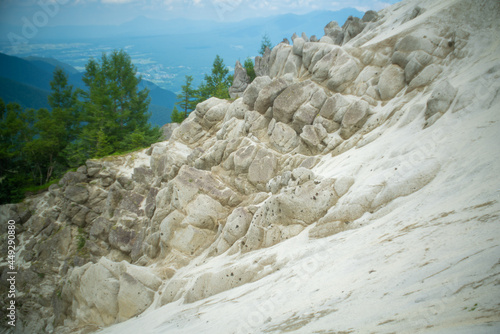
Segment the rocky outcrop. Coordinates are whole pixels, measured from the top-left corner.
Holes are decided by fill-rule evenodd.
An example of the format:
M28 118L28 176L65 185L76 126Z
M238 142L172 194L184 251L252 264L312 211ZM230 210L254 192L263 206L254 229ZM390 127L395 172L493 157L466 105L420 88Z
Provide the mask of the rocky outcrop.
M337 23L329 23L322 38L293 35L292 44L281 43L255 61L256 79L247 85L244 69L239 64L232 90L234 101L212 98L200 103L184 122L174 129L168 141L157 143L147 149L126 155L89 161L75 172L68 173L45 193L19 204L0 207L1 216L19 221L19 249L20 283L26 282L19 299L25 307L18 311L30 319L31 332L55 331L63 333L78 330L89 331L123 321L163 305L191 303L261 280L269 275L281 275L289 259L281 250L294 250L296 240L317 240L351 230L337 239L327 239L324 248L343 242L361 229L370 235L384 223L394 224L405 211L418 209L423 198L435 192L449 199L460 192L446 181L452 177L446 170L450 164L436 142L446 137L438 129L459 123L448 118L469 115L480 102L471 96L472 106L461 96L475 84L468 71L460 74L455 72L467 67L467 55L474 54L468 46L470 36L457 25L430 27L464 10L449 3L450 10L418 11L419 19L405 20L413 5L409 3L377 13L368 11L362 19L350 17L341 29ZM362 248L380 246L390 236L382 235L368 243L327 254L328 262L346 254L357 265L344 268L346 274L369 256ZM400 231L391 231L390 240L396 239L415 229L412 215L410 221L401 222ZM430 222L444 218L434 213L420 222L431 233ZM496 90L486 90L484 104L495 105ZM497 68L492 66L485 75L491 85L496 82ZM297 274L288 270L280 279L286 281ZM275 331L301 327L289 326L273 327ZM442 271L440 266L433 269L426 277ZM485 214L481 219L488 221L496 218ZM342 294L335 303L350 299ZM358 279L362 280L368 272L356 274ZM428 265L438 260L429 255ZM389 255L400 258L403 251ZM451 188L441 190L441 183ZM419 284L428 278L418 277ZM326 267L336 269L334 262Z
M269 63L270 59L271 51L267 46L264 53L261 58L261 56L256 56L255 59L255 63L254 67L256 75L257 76L268 76L269 74Z
M248 76L245 68L243 68L243 67L239 61L237 61L235 67L233 80L232 85L229 89L229 93L230 97L234 99L240 97L247 87L250 82L250 78Z

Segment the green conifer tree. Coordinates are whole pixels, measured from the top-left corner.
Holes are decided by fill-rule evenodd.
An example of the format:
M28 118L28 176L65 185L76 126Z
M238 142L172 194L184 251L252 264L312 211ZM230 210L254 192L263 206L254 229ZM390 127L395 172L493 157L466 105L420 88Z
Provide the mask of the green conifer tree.
M139 90L138 88L141 78L136 76L137 71L128 54L122 50L118 51L114 50L110 55L102 54L100 65L95 59L90 59L86 66L86 70L83 80L89 91L83 93L86 126L85 130L80 139L79 145L86 148L88 157L98 157L117 152L138 148L134 146L137 142L137 134L141 133L144 139L144 145L157 141L161 134L158 127L152 127L148 122L150 115L148 108L150 101L148 89ZM135 140L127 140L127 137L134 133Z
M266 48L272 49L272 46L271 41L267 33L265 34L264 34L262 38L261 45L259 52L259 54L263 56L265 52Z
M223 99L229 98L229 94L228 90L232 83L233 76L228 74L229 70L224 63L222 58L217 54L212 66L211 75L206 74L203 82L199 85L198 92L197 103L201 102L211 97L215 97Z
M244 67L249 78L251 83L255 78L256 76L254 67L254 63L252 59L251 58L247 58L244 63L243 67Z
M196 90L192 86L193 77L186 75L185 78L185 85L181 85L182 92L176 96L179 101L175 104L179 105L181 111L186 117L190 112L196 108Z

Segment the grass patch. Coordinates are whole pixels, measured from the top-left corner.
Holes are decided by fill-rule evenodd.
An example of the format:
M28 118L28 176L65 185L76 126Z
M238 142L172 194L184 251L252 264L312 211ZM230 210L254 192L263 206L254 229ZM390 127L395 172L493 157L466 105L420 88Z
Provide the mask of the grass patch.
M86 243L86 239L85 234L82 228L78 228L77 243L77 250L80 251L83 249Z
M37 186L30 186L23 189L23 192L26 194L35 194L47 191L50 186L59 182L60 181L60 177L56 179L52 180L45 184Z

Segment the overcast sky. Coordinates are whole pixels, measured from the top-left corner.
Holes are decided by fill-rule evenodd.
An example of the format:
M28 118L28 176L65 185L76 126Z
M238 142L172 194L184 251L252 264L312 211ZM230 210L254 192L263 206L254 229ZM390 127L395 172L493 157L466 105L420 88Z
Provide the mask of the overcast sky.
M18 25L23 25L27 20L36 24L55 26L59 25L118 24L131 20L138 16L145 16L149 18L166 19L184 17L195 19L205 19L221 21L235 21L247 18L267 16L288 13L303 14L316 10L338 10L348 7L355 8L361 11L366 11L370 9L379 10L398 1L394 0L351 0L347 1L307 0L0 0L0 22Z

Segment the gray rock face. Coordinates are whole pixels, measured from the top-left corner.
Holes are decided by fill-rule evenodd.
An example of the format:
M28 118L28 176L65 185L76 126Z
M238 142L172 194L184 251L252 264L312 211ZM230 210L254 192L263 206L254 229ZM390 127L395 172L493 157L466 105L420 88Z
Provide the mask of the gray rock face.
M372 10L368 10L364 15L362 19L363 22L373 22L377 20L378 18L378 13Z
M338 45L342 45L344 38L344 32L341 27L340 27L336 21L332 21L326 25L324 29L325 36L330 37L334 44Z
M258 76L269 76L269 71L271 51L267 46L262 57L258 56L255 57L255 64L254 69L257 77Z
M367 118L369 114L369 104L365 101L359 100L350 105L344 115L342 119L342 125L340 133L340 136L347 140L350 136L362 127Z
M288 83L284 78L279 78L274 80L270 83L260 89L259 93L254 105L254 109L260 113L265 114L269 108L273 105L275 98L280 94L288 87Z
M178 123L170 123L166 124L161 127L162 133L162 140L169 140L172 135L173 131L180 126Z
M59 182L60 185L64 186L72 184L83 183L87 181L87 175L84 174L79 172L69 172L64 175L64 176Z
M362 32L366 25L367 24L360 19L356 17L349 16L349 17L346 21L342 27L342 29L344 33L344 37L343 44L347 43L347 42L355 37Z
M277 122L273 130L270 140L271 144L280 152L285 153L289 152L295 148L298 144L298 137L296 132L289 126L283 123Z
M293 54L300 56L302 56L302 53L305 42L303 38L299 37L298 37L294 40L293 47Z
M255 158L252 162L249 167L248 174L248 179L252 184L264 186L270 179L274 177L276 172L277 166L277 161L274 155L270 152L266 152L262 150L258 152Z
M88 190L85 186L81 185L71 185L66 188L66 189L64 193L66 198L74 202L81 204L85 203L88 199L89 198L89 194Z
M399 66L395 65L391 65L382 72L380 77L378 86L381 99L386 100L393 98L405 85L405 79L404 72Z
M273 106L273 117L279 122L286 123L290 123L293 119L295 113L303 103L307 101L312 95L316 89L313 83L309 81L304 81L306 82L291 85L286 88L275 100Z
M110 245L116 248L125 253L130 253L136 240L136 231L126 229L120 226L115 226L110 229L109 234L109 241Z
M249 85L245 92L243 96L243 102L252 109L254 108L254 105L262 88L270 84L272 79L267 76L262 76L260 77L256 77L254 81Z
M236 61L235 69L234 72L234 76L232 85L229 89L229 93L231 98L237 98L241 96L249 84L250 83L250 79L247 74L245 67L244 69L243 67L239 61Z
M457 93L457 89L451 85L448 81L443 81L435 88L428 100L427 103L425 114L426 119L428 119L435 115L440 116L445 113L453 101Z

